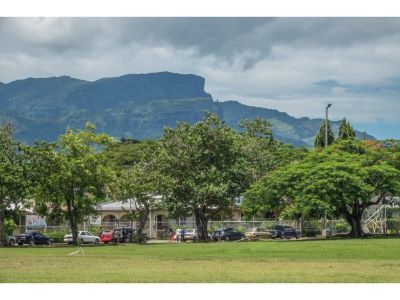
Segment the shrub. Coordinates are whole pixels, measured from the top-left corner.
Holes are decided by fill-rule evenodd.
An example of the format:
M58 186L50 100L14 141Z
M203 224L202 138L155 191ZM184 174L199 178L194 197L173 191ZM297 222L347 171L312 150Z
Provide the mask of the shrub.
M88 229L89 232L96 236L98 236L99 232L102 232L103 231L103 227L101 226L94 225L90 225Z
M62 243L64 238L64 235L68 233L64 231L57 231L53 232L49 232L44 235L46 236L53 239L53 242L58 243Z
M315 228L303 228L302 232L302 236L309 237L315 237L320 234L320 230Z
M246 228L243 226L237 226L237 228L236 229L242 233L245 233L246 232Z
M350 226L343 220L339 220L341 221L336 222L334 225L335 228L337 233L346 233L350 231Z
M400 230L400 218L389 218L391 219L387 219L387 223L386 224L388 233L395 234L399 234Z
M11 219L5 219L4 226L5 234L8 235L13 235L13 231L15 230L17 226L13 220Z
M264 221L261 226L267 229L271 229L273 226L277 224L277 222L273 220L271 221Z
M218 224L213 223L213 225L212 223L208 230L209 233L211 233L221 228L222 227Z

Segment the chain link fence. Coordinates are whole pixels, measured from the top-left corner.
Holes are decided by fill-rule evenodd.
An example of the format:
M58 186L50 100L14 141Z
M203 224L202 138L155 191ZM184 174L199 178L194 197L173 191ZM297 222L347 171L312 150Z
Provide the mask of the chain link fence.
M343 219L335 220L286 220L264 219L257 219L248 221L234 221L230 220L218 221L208 221L208 230L210 233L221 228L234 228L242 232L250 228L261 227L267 229L272 229L277 225L291 226L298 232L299 236L304 237L331 236L330 235L346 234L350 232L351 228L347 222ZM177 228L192 229L196 229L196 223L193 221L181 221L177 221L159 222L155 221L147 222L145 226L144 231L150 239L168 239L171 231L175 232ZM79 224L78 230L83 231L89 231L97 235L103 230L110 230L123 227L130 227L135 229L137 226L136 222L104 222L100 224L91 224L89 223ZM376 224L365 224L364 231L371 234L400 234L400 218L392 218L383 220L381 231L376 231ZM46 234L54 235L63 233L65 234L70 233L70 229L66 223L65 225L59 226L34 227L24 226L18 226L14 232L14 235L28 231L37 231Z

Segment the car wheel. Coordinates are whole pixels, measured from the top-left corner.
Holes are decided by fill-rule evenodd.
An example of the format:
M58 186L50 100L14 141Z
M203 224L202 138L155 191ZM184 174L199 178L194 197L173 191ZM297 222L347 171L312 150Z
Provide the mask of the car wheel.
M80 239L79 242L80 244L84 244L84 240L82 239Z
M14 246L15 244L15 242L12 238L9 243L10 246Z
M95 245L99 244L99 240L97 239L96 238L94 243L97 244Z
M29 245L34 246L35 244L34 240L30 240L29 243Z
M281 233L281 239L285 239L286 237L284 233Z
M229 241L230 239L227 235L225 238L225 241Z
M51 240L47 240L46 244L48 245L52 245L52 241Z

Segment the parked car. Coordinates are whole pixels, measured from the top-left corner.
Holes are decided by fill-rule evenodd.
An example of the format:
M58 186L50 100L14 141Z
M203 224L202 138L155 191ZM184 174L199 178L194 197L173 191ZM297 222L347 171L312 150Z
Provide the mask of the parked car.
M268 232L265 228L257 227L255 228L248 228L246 231L245 236L249 238L272 238L272 236L271 232Z
M134 235L134 230L130 228L128 228L122 227L124 228L114 229L112 232L112 241L115 242L125 242L127 243L132 241L133 233Z
M241 232L233 228L222 228L218 230L217 230L212 233L212 239L217 241L222 240L228 241L233 240L240 240L245 237Z
M107 244L112 241L112 239L113 231L111 230L107 231L103 231L100 235L100 239L102 243L103 241L103 243Z
M196 241L198 238L197 233L197 229L186 229L184 233L184 237L185 241L188 240Z
M41 244L50 245L53 243L53 239L49 238L38 232L25 232L27 233L20 234L16 236L16 243L19 245L27 244L32 245L39 245Z
M12 246L16 244L16 237L12 236L6 236L6 244L10 246Z
M78 234L78 239L79 243L83 244L84 243L92 243L99 244L100 240L101 239L97 236L96 236L89 232L85 231L79 231ZM64 242L71 244L73 241L73 236L72 234L68 234L64 236Z
M271 230L266 230L271 233L273 239L277 238L286 239L284 238L288 239L292 237L298 239L298 236L296 230L290 226L279 225L275 225Z
M137 239L137 234L136 230L129 228L120 228L108 231L103 231L100 235L100 239L103 243L107 244L111 242L115 242L115 243L119 241L120 243L127 242L125 243L131 242L135 242ZM146 243L148 240L148 238L144 233L142 238Z

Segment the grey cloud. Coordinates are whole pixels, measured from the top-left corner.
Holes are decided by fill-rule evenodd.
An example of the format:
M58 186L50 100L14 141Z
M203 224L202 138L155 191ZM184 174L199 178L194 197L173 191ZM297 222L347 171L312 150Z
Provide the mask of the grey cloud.
M350 119L368 121L385 117L395 121L400 111L398 99L400 95L400 62L397 57L400 52L400 18L60 18L0 18L0 80L5 82L31 76L36 77L66 75L91 80L130 73L141 73L163 71L198 74L206 78L206 90L221 100L236 99L249 104L279 109L297 116L318 116L326 101L335 100L338 114L346 114Z

